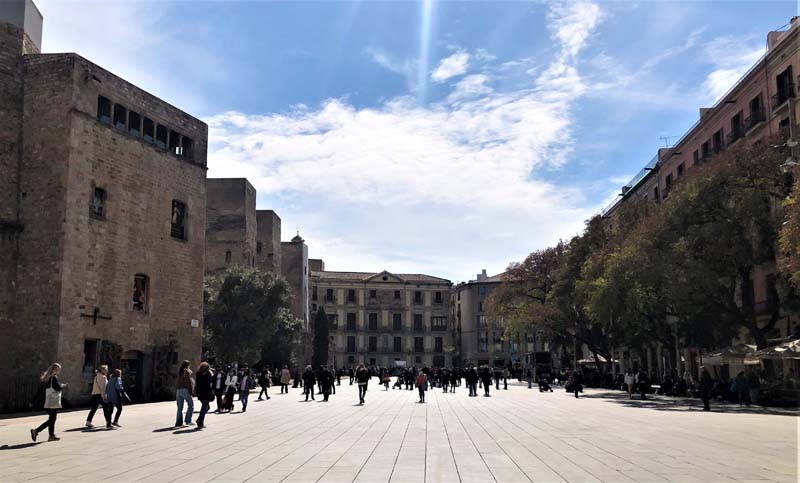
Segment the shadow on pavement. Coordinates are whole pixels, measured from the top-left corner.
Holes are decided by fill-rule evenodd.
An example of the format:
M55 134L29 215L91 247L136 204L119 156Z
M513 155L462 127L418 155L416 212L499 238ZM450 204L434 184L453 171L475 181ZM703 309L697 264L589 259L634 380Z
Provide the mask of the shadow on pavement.
M174 431L175 430L175 426L171 426L169 427L161 428L153 430L152 432L157 433L163 432Z
M582 394L580 398L599 399L629 407L666 411L703 412L702 402L698 399L690 398L674 398L662 396L648 395L648 399L642 400L637 396L630 400L626 392L599 392L598 393ZM741 407L736 404L711 400L711 412L718 412L734 414L757 414L791 416L797 417L798 411L792 408L773 408L757 406Z
M4 445L0 446L0 450L7 450L22 449L30 447L36 446L43 443L43 441L39 441L41 442L35 442L25 443L14 445Z
M190 428L173 431L173 434L181 434L194 433L202 430L201 429L196 427L195 427L191 428ZM171 428L169 429L173 429L175 428Z

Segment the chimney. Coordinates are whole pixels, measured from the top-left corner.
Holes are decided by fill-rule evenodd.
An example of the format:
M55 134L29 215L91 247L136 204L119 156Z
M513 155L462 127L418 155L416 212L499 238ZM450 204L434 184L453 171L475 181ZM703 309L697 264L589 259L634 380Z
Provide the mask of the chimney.
M8 23L13 25L22 31L28 42L23 41L23 54L40 53L42 40L42 31L43 17L35 5L32 0L2 0L0 3L0 23Z
M477 281L484 281L488 279L487 273L486 269L483 269L481 274L478 274L477 277Z

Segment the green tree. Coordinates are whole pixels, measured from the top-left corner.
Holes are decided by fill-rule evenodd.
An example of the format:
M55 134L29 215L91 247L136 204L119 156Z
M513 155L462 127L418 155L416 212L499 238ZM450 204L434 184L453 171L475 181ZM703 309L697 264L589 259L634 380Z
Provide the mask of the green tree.
M315 369L328 364L329 350L329 321L323 307L319 307L314 324L313 346L312 355L312 364Z
M292 345L301 324L290 313L290 288L285 280L270 273L242 266L234 266L217 275L209 276L205 279L204 334L204 351L225 362L255 363L261 361L266 353L280 361L288 361Z

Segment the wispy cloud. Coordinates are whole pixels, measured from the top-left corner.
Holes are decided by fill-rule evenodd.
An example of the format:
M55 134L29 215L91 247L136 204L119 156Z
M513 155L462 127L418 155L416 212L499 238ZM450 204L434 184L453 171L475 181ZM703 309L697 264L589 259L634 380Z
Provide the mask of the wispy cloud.
M303 220L309 241L328 266L349 269L440 269L442 274L471 273L483 265L497 271L535 246L542 246L578 232L588 214L581 190L547 182L538 173L563 167L571 150L571 105L579 99L577 58L601 15L595 4L583 3L575 7L555 7L548 19L558 24L551 32L559 48L545 75L529 78L529 87L511 91L496 91L488 74L469 74L451 86L451 92L443 100L422 106L409 96L399 96L371 108L358 108L344 99L331 99L316 108L264 115L227 112L209 118L210 134L209 176L247 176L264 196L287 202L291 208L284 220L291 225L294 217ZM441 61L437 78L443 81L466 73L471 56L462 50ZM383 55L372 59L403 72L406 67ZM486 242L496 243L500 236L505 250L486 253ZM561 14L580 22L584 31L577 33ZM427 259L397 258L398 253L427 254ZM482 62L492 62L494 56L484 51ZM593 18L587 21L579 11L589 11ZM452 250L453 239L459 240L457 253Z
M736 83L739 79L765 52L765 47L759 45L759 41L752 37L725 36L713 39L705 45L703 52L704 60L713 66L713 70L708 74L703 84L704 92L709 102L716 101L731 87Z
M431 77L435 82L443 82L453 77L461 75L465 73L469 65L470 58L470 54L462 51L451 55L441 60L437 68L432 72Z

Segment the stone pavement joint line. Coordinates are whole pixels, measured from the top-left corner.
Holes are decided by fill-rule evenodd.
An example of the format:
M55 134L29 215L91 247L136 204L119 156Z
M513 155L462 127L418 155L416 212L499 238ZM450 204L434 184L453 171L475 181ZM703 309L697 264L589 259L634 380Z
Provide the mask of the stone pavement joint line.
M327 403L318 401L303 402L302 389L292 389L289 395L272 394L270 401L257 401L253 395L246 413L221 414L208 414L206 429L168 427L175 418L174 402L125 406L118 430L104 430L101 416L95 418L101 429L84 429L86 410L59 413L56 430L62 441L48 443L45 431L38 443L31 443L28 430L46 419L42 414L0 420L0 482L218 482L475 482L761 482L794 483L798 481L798 423L797 412L718 406L710 413L701 412L699 402L656 397L646 401L630 400L620 393L589 389L579 400L557 388L555 393L540 393L524 384L511 384L508 390L492 390L491 397L468 397L464 385L445 395L440 389L428 390L425 404L418 404L418 391L388 390L371 382L364 406L358 406L357 385L341 385Z

